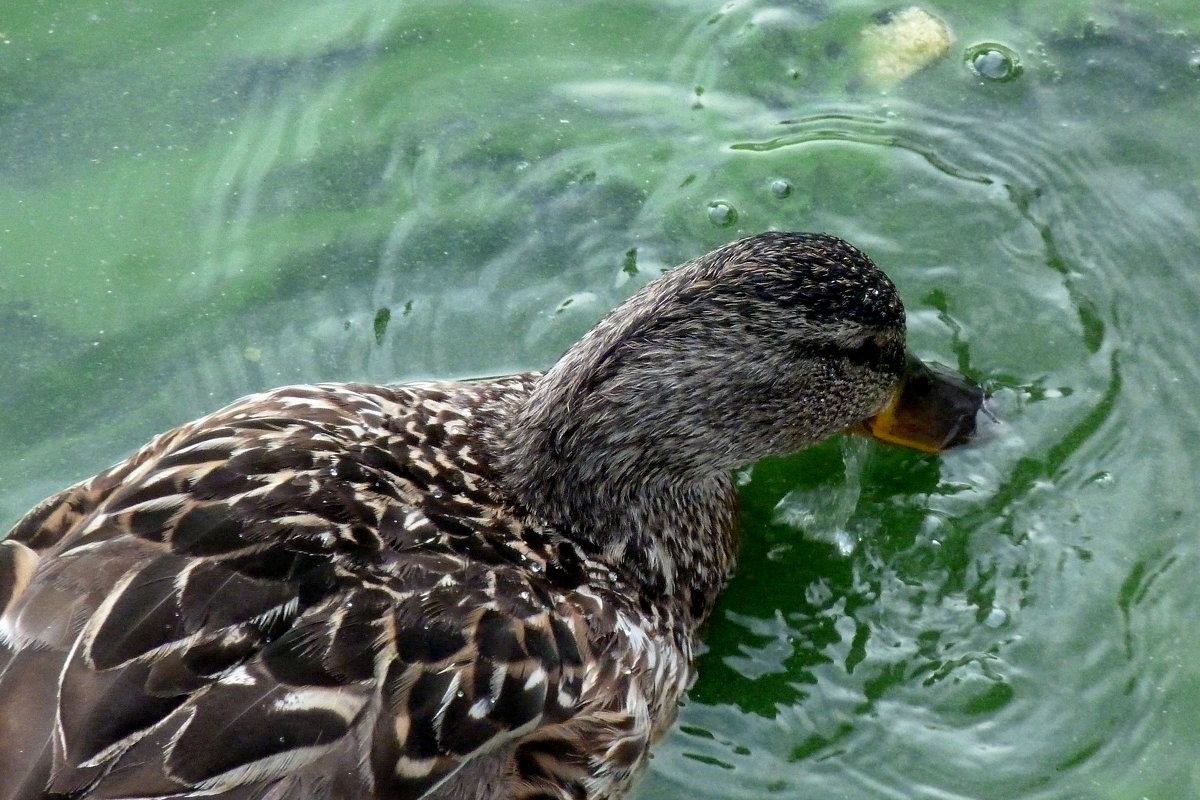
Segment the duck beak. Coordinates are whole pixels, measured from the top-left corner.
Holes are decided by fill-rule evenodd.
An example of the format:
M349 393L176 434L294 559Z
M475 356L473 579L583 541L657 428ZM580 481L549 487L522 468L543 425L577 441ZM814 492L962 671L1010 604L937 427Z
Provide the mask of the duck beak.
M866 434L878 440L926 452L933 453L967 442L975 432L977 415L983 406L984 394L982 388L961 374L939 365L928 366L909 353L905 376L883 410L853 427L852 432Z

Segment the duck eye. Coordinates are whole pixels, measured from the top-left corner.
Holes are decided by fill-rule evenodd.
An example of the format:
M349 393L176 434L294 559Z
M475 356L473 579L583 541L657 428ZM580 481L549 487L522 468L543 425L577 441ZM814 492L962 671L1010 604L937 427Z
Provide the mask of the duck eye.
M884 354L883 349L875 337L866 337L857 345L845 348L841 355L856 364L878 364L884 360Z

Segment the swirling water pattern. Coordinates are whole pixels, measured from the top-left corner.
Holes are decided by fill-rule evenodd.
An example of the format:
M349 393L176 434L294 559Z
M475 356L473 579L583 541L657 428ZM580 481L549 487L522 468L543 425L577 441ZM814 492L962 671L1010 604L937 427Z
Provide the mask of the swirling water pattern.
M0 35L10 59L0 97L0 327L6 340L0 446L0 516L9 522L44 494L102 467L156 432L251 390L293 381L487 374L545 365L600 315L660 270L739 235L769 228L828 230L864 246L901 286L916 351L973 373L988 385L998 420L974 447L936 459L846 439L742 473L747 537L738 574L718 610L690 700L635 793L636 797L959 798L1189 797L1199 793L1197 655L1188 623L1199 604L1194 488L1200 424L1197 152L1190 127L1200 83L1200 15L1182 2L1139 15L1114 2L1019 3L1007 12L945 1L935 8L955 37L949 54L904 83L881 90L862 76L856 52L862 29L886 19L885 3L757 2L557 5L334 3L161 4L157 11L106 7L89 15L31 6ZM977 41L1000 41L1021 55L1021 73L1005 83L983 79L961 54Z

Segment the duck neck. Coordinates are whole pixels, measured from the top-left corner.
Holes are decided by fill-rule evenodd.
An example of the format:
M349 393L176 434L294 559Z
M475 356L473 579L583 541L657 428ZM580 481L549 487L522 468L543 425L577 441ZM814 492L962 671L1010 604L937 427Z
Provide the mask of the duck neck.
M664 433L651 408L639 408L637 403L618 402L602 391L589 391L572 378L571 365L561 362L534 385L529 395L509 409L499 445L506 486L535 517L572 539L637 585L643 592L675 607L696 626L707 617L732 568L737 544L736 496L728 468L697 468Z

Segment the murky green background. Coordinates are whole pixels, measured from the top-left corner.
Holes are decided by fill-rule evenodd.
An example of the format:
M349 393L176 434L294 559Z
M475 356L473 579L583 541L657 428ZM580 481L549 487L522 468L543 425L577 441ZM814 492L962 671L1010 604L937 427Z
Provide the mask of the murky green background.
M923 6L950 26L950 53L908 79L886 87L867 76L862 30L878 24L887 2L462 3L162 0L158 2L10 2L0 14L0 527L46 494L117 460L155 433L251 391L286 382L480 375L545 366L605 311L664 268L738 236L770 228L830 231L860 244L894 277L907 301L914 349L986 381L1002 421L974 447L939 459L844 439L743 473L748 535L738 574L719 608L691 698L634 795L640 798L1183 798L1200 796L1200 544L1195 497L1200 401L1200 138L1200 8L1194 2L940 0ZM1007 82L980 77L966 53L983 42L1015 51L1021 72Z

